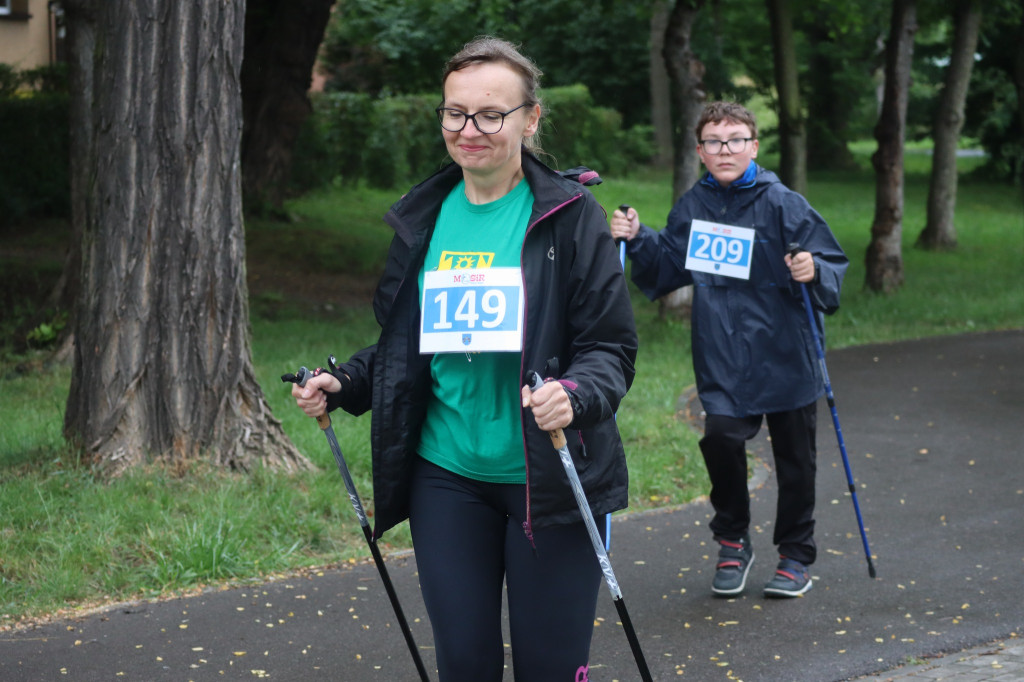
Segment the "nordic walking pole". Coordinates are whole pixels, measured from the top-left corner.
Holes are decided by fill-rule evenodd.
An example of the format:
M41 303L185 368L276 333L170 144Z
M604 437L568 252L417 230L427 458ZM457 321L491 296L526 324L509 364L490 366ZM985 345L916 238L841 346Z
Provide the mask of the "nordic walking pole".
M624 272L625 270L626 246L626 241L623 237L616 240L619 248L619 252L620 264ZM628 216L628 211L630 207L628 204L621 204L618 209L623 212L623 214Z
M816 353L820 367L827 400L830 410L844 466L846 477L854 508L866 557L870 577L875 579L876 573L860 509L853 477L848 458L838 416L833 393L826 366L823 347L820 339L816 320L808 291L805 283L799 282L805 309L814 340ZM798 243L789 243L789 255L794 256L803 250Z
M351 503L355 512L398 621L422 682L429 682L429 677L420 656L391 580L378 547L372 536L368 519L335 435L329 415L325 412L315 419L327 438L344 483ZM306 367L301 367L295 375L283 375L281 381L297 383L302 388L313 375ZM328 363L334 365L334 359L332 355Z
M626 240L622 237L615 240L618 246L620 265L624 273L625 272L626 250ZM605 549L610 551L611 529L611 514L606 514L606 532ZM628 204L620 204L619 209L626 215L630 207Z
M582 517L590 537L606 582L608 586L641 675L642 682L652 682L652 678L635 631L624 603L620 589L603 542L602 542L591 510L569 452L563 430L559 429L550 432L552 443L557 451L568 478ZM530 372L531 391L536 391L545 383L537 372Z

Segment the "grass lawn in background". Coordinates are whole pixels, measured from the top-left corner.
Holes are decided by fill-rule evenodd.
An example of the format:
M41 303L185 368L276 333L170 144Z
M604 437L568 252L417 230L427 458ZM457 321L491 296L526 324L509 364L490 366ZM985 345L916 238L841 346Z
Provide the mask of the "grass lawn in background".
M280 375L302 366L324 365L330 352L341 358L375 341L377 330L368 304L392 234L380 218L401 192L334 187L290 202L291 223L246 222L254 365L267 399L289 436L320 470L290 475L261 471L249 476L212 470L197 462L184 474L156 465L109 482L99 481L66 450L61 432L70 368L43 363L41 354L0 360L0 601L0 628L75 606L162 595L365 558L369 554L324 437L315 423L297 410ZM946 334L1023 327L1024 208L1017 189L962 179L957 207L958 249L948 253L921 252L912 246L924 223L928 156L908 153L904 231L905 285L898 293L884 297L864 290L864 259L873 215L874 179L868 170L811 178L808 198L829 223L851 259L840 310L827 321L829 348ZM706 479L694 431L676 416L679 397L692 382L688 320L659 318L657 307L631 287L640 339L637 377L617 416L629 459L631 510L678 504L706 493ZM671 204L670 179L665 172L642 170L627 178L608 178L593 191L608 209L629 202L655 229L662 226ZM0 268L44 254L33 291L43 291L56 273L53 256L67 232L50 225L45 232L24 230L0 251ZM372 514L369 468L369 415L359 418L335 412L334 425L357 486ZM385 536L384 549L410 546L405 524ZM978 161L964 158L964 169Z

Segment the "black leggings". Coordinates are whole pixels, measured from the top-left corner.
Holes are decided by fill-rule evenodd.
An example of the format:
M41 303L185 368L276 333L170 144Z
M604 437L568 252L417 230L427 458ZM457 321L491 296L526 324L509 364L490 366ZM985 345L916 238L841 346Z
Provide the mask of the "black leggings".
M410 523L422 593L432 627L440 682L500 682L505 662L501 620L503 580L507 590L513 668L517 682L584 682L587 678L588 658L602 573L583 522L534 530L535 552L525 534L525 485L484 483L463 477L420 459L412 485Z

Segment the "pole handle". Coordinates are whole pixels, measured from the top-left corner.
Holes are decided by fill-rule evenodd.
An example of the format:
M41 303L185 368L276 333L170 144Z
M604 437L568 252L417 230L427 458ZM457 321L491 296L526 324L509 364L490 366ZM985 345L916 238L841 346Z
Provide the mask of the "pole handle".
M287 374L282 376L282 381L287 382L294 383L303 388L308 381L314 374L307 367L303 366L294 374ZM325 431L332 426L329 414L326 412L315 418L321 430ZM329 361L333 364L335 356L331 356Z
M567 441L565 437L563 429L559 428L549 433L553 445L556 450L563 448L567 445ZM530 378L530 386L531 392L535 391L542 387L544 382L540 375L536 371L532 371L529 376Z
M628 218L628 212L631 207L629 204L624 203L619 205L618 209ZM620 249L624 245L626 240L620 237L615 240L618 245L620 245Z

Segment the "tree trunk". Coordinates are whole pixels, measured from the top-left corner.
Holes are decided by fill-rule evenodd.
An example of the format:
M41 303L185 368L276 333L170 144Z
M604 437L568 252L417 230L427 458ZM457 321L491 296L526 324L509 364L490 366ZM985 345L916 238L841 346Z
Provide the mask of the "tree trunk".
M662 51L665 67L670 80L672 118L675 123L673 135L673 204L697 181L700 171L700 161L696 151L697 141L693 132L703 107L706 97L703 81L705 66L695 57L691 47L691 36L693 23L705 0L676 0L666 24ZM670 316L689 317L692 303L692 287L688 285L659 298L659 315L663 317Z
M916 30L916 0L894 0L889 38L886 47L885 81L882 107L874 133L879 146L871 159L876 175L876 203L874 220L871 229L872 237L866 253L866 286L876 292L894 292L901 286L903 281L903 269L901 248L903 205L903 152L913 41Z
M1017 97L1017 111L1020 129L1024 133L1024 20L1018 27L1017 49L1013 64L1013 79ZM1016 171L1021 184L1022 200L1024 200L1024 160L1018 160Z
M918 237L917 246L932 250L954 249L958 243L954 219L958 180L957 167L957 153L959 137L964 123L965 102L974 61L982 12L980 0L958 0L953 11L954 35L951 57L934 122L933 133L934 147L928 199L926 225Z
M78 135L71 173L78 182L74 221L82 227L81 283L74 321L74 363L65 419L65 436L105 473L115 475L152 457L176 461L201 457L221 466L250 471L257 464L295 469L312 466L287 439L264 399L251 367L239 162L241 111L239 71L241 65L244 0L204 3L146 0L129 3L82 0L76 2L74 82L84 89L73 93Z
M49 295L43 310L67 311L68 322L60 333L52 359L62 363L68 360L72 352L75 305L80 286L81 246L89 176L82 165L70 164L70 203L71 207L70 236L67 241L62 272ZM95 49L95 39L90 0L65 0L61 4L65 14L66 38L65 47L67 58L70 62L88 63ZM72 96L69 103L69 159L78 159L89 148L92 131L91 112L86 106L86 98ZM92 72L74 68L69 71L69 92L74 93L93 92ZM45 320L36 315L26 324L29 330Z
M794 34L792 23L792 13L789 0L766 0L771 29L773 50L775 83L777 88L781 153L780 176L783 183L800 194L805 194L807 189L806 138L801 108Z
M850 119L857 94L844 87L836 75L846 69L863 67L860 62L851 64L830 50L820 47L830 45L835 39L828 21L832 14L826 7L819 7L811 13L811 21L805 30L807 41L819 47L813 51L809 60L807 72L806 163L811 170L851 170L857 168L857 161L847 145Z
M245 203L248 209L280 212L285 198L294 147L302 125L312 109L308 96L314 66L334 0L248 0L245 27L245 50L241 76L243 107L242 165Z
M699 176L700 162L696 150L696 141L693 130L700 115L706 96L703 83L704 65L696 58L691 47L691 34L693 23L705 0L676 0L666 28L663 55L672 86L672 112L675 128L673 139L673 202L694 184Z
M653 8L650 26L650 67L651 115L654 132L655 148L654 165L663 168L671 167L673 159L673 129L670 102L670 85L663 55L663 50L669 14L669 6L665 0L658 0Z

